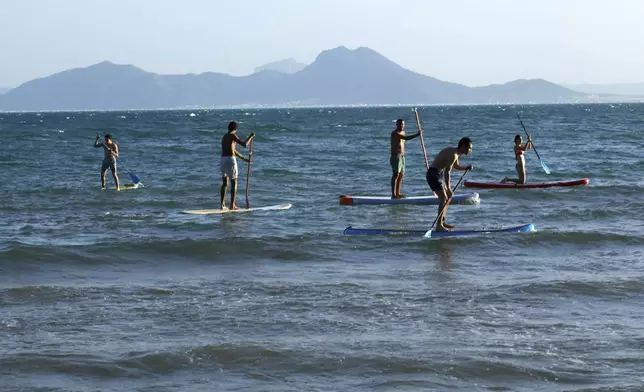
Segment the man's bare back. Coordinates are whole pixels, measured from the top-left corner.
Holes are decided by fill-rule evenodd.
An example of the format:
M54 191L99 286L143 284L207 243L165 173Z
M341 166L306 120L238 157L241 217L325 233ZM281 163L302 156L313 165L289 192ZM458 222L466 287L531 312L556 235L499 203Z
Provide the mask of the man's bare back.
M246 147L246 143L239 138L236 133L226 133L222 138L222 156L237 156L235 147L237 143L241 144L242 146Z
M447 147L442 150L437 155L430 165L431 168L436 168L442 170L446 169L450 170L453 165L458 163L458 148L454 147Z

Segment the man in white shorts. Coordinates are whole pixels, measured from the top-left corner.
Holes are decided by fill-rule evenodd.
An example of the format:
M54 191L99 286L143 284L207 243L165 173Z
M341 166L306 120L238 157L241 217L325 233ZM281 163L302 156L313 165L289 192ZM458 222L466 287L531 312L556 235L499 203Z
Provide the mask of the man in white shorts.
M222 176L221 197L221 209L225 209L225 196L229 177L231 180L231 205L230 209L235 210L240 208L235 205L238 171L236 156L249 164L249 160L237 152L235 147L237 143L245 147L256 135L252 132L244 142L238 137L237 133L238 125L233 121L228 124L228 133L222 137L222 154L220 160L220 171Z

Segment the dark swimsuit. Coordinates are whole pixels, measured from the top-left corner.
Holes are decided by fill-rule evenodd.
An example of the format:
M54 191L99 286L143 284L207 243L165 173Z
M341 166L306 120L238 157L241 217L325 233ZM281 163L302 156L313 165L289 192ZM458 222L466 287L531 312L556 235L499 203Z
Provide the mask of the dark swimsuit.
M428 183L430 188L436 193L440 193L444 192L445 188L444 177L444 171L445 170L431 167L427 170L426 179Z

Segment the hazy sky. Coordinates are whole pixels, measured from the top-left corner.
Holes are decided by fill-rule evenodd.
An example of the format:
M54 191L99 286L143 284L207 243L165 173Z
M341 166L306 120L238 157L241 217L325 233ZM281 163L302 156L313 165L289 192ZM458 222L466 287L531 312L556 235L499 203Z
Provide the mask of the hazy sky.
M0 86L14 87L28 80L75 67L83 67L105 60L121 64L132 64L148 71L166 74L214 71L240 75L251 74L256 66L290 57L308 64L323 50L343 46L353 49L360 46L369 47L408 69L444 80L474 86L498 83L520 78L542 78L558 83L595 83L644 82L644 0L638 0L258 0L0 0Z

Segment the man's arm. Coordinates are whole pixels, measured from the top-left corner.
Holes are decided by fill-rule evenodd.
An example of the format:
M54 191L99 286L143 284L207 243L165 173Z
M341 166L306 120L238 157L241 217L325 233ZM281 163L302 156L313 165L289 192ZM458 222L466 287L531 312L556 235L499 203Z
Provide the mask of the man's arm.
M116 157L118 157L119 156L118 151L118 145L114 143L113 142L114 148L112 151L113 155Z
M456 169L465 171L466 170L471 170L473 168L472 164L470 164L467 166L460 166L457 160L453 166Z
M239 153L240 152L234 151L234 155L238 157L242 160L248 163L250 163L249 159L248 159Z
M421 133L420 132L416 132L418 133L408 136L400 136L402 139L407 140L411 140L419 136L420 136Z
M96 139L95 140L94 147L97 148L102 147L103 145L103 143L99 143L98 140L100 139L100 135L97 135Z
M246 147L249 141L255 137L255 133L251 133L245 141L243 141L236 135L234 135L235 141L236 142L244 147Z

